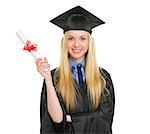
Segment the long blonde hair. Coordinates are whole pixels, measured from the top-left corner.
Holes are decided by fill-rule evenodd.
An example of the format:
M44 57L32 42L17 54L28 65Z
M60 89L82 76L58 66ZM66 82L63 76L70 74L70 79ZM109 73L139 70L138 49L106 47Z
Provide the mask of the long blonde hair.
M60 64L56 71L58 74L58 81L56 85L56 90L58 94L59 95L61 96L65 104L67 111L74 110L75 110L77 102L77 98L76 97L79 92L75 83L73 79L68 56L69 58L68 49L66 43L66 32L63 38L62 37L61 46L61 51ZM94 39L90 36L92 35L88 34L89 42L89 47L85 58L86 62L85 67L86 83L89 96L92 104L92 108L95 109L99 106L101 95L106 85L106 81L105 80L100 72L99 68L97 64L95 50L95 44Z

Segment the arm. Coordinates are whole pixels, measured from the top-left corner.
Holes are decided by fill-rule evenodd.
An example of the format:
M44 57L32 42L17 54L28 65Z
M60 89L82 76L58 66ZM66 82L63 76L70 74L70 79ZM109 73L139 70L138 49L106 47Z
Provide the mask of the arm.
M104 78L105 78L106 82L106 87L109 91L109 96L107 96L107 105L102 105L102 110L105 112L103 113L107 113L107 116L110 123L110 125L112 125L114 113L115 107L115 95L114 86L112 81L111 76L105 69L102 69L101 71Z
M114 87L111 77L110 73L108 76L110 77L108 77L109 79L108 85L110 85L108 87L110 92L111 100L110 98L111 103L110 108L110 113L109 111L110 115L110 119L111 125L112 125L114 113L115 107L115 96Z
M48 111L50 115L51 116L53 121L56 123L61 123L63 120L63 112L57 96L53 85L51 81L52 80L45 80L47 89L47 105Z
M52 83L48 83L50 82L45 80L47 92L47 100L48 104L47 102L48 111L53 118L52 118L54 122L59 123L61 123L63 120L63 112L59 101L53 85ZM72 122L71 117L70 115L66 115L66 121L68 122Z
M62 113L66 110L62 110L61 105L58 98L53 85L51 73L49 67L51 66L48 63L47 59L45 57L43 61L40 57L38 60L37 58L35 62L37 66L37 71L44 77L44 81L43 86L44 86L47 93L46 97L47 101L47 108L50 115L52 119L55 123L59 123L63 122L63 116L64 113ZM71 122L71 118L70 115L66 115L66 118L65 116L64 120L68 120L66 121ZM44 70L46 69L47 71ZM45 113L40 113L43 114Z
M52 118L54 122L59 123L63 121L63 112L57 96L55 91L54 87L51 82L49 84L49 81L46 81L47 93L48 111L53 118ZM70 115L66 115L66 121L68 122L72 122L71 117Z
M51 73L50 70L50 65L49 65L47 60L46 58L42 59L43 58L37 58L35 62L37 66L37 71L44 77L46 86L47 96L47 100L48 104L47 105L48 111L52 119L55 123L59 123L62 122L63 118L63 114L59 101L54 88L53 86Z

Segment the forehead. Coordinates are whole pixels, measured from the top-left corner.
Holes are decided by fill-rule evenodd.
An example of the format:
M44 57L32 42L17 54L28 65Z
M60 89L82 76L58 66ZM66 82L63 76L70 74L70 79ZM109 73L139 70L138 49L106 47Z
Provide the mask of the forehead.
M69 30L65 33L69 36L88 36L88 32L83 30Z

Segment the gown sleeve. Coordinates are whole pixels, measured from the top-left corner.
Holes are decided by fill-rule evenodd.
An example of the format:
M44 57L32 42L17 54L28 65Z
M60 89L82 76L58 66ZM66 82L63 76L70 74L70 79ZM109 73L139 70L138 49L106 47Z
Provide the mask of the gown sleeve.
M54 122L49 114L47 107L47 98L46 87L45 80L44 78L42 89L41 95L40 106L40 121L41 123L40 134L51 134L49 133L55 134L59 133L60 134L64 132L64 130L66 123L66 113L63 102L62 102L60 98L59 101L63 111L63 121L60 123L56 123ZM53 80L54 70L51 71L52 77Z
M105 99L103 101L102 99L101 108L101 109L106 116L108 123L109 121L110 127L111 129L112 125L114 113L115 105L115 97L114 86L112 81L111 76L105 69L102 69L102 73L106 81L106 87L108 91L108 92L105 97L106 98L102 97L103 98Z

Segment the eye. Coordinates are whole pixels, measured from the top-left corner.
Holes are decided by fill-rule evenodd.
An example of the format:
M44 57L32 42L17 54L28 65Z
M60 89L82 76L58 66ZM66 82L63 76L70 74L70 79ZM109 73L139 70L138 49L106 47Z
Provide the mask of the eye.
M73 40L73 37L69 37L68 40L71 40L69 41Z
M81 41L82 39L83 41L87 39L85 37L81 37Z

